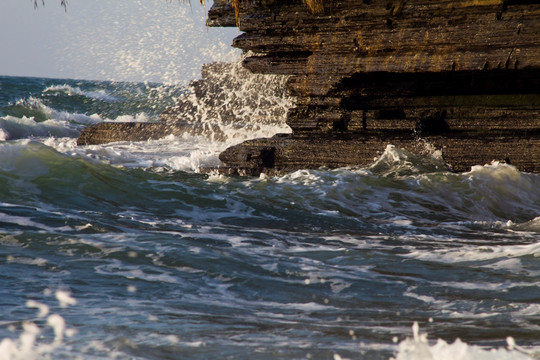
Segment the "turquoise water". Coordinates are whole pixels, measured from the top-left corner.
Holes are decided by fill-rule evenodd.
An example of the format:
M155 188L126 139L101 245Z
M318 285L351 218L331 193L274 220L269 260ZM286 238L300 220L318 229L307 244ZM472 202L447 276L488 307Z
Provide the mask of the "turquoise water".
M519 172L509 164L480 164L464 174L448 173L437 153L421 158L390 146L368 167L329 170L302 170L279 177L243 178L198 173L199 166L216 165L218 152L241 139L284 131L283 122L240 129L220 144L204 136L167 137L156 141L77 147L74 142L82 127L103 121L155 121L162 110L190 91L161 85L27 78L0 77L0 359L307 359L464 359L462 353L473 359L540 359L540 175ZM416 322L428 340L412 328Z

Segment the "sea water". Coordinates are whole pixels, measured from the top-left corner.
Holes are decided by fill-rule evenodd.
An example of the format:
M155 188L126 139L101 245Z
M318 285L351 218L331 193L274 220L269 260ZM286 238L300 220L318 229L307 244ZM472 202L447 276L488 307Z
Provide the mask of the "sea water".
M213 125L228 136L189 135L142 142L124 142L76 147L76 138L83 127L105 121L156 121L164 108L193 95L190 88L164 85L14 77L0 77L0 359L431 359L540 359L540 175L521 172L506 163L479 164L462 174L448 172L437 150L421 158L390 145L369 166L334 169L299 170L282 176L236 177L200 173L202 167L219 166L218 152L245 139L290 131L283 117L269 122L252 114L255 109L293 106L294 99L267 92L285 82L285 78L261 77L251 80L262 98L272 101L236 110L241 127L223 124L201 105L191 117ZM243 97L247 95L229 91L229 96Z

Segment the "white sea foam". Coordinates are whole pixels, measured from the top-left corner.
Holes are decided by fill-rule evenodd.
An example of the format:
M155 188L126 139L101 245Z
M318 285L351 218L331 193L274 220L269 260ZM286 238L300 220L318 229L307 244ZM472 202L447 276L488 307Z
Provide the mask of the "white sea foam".
M30 138L37 137L47 137L51 136L58 137L74 137L78 135L78 131L70 127L66 121L58 120L48 120L41 122L37 122L32 118L25 117L19 118L10 115L0 118L0 134L1 140L9 140Z
M531 244L517 245L509 245L505 244L497 245L469 246L465 246L457 248L448 248L434 249L429 251L419 250L413 251L403 256L419 259L447 263L455 263L476 261L497 260L500 262L506 262L524 256L531 255L536 257L540 255L540 242ZM511 262L513 267L517 263Z
M38 310L39 311L37 316L40 317L44 317L48 315L49 313L49 306L45 304L38 302L34 300L28 300L26 304L27 307L32 308L37 308Z
M28 110L37 112L37 116L44 117L45 119L59 121L64 121L66 125L70 123L82 124L86 125L90 124L94 124L103 120L96 114L91 114L89 115L77 113L72 113L65 111L59 111L46 105L41 99L32 96L27 98L16 101L15 106L24 108ZM41 120L30 117L32 119L37 121Z
M154 120L152 117L147 114L143 112L141 112L135 115L120 115L114 119L106 118L102 121L115 122L148 122Z
M521 175L517 168L509 164L501 163L497 161L494 161L490 164L480 165L476 165L471 168L470 172L466 173L470 176L479 177L487 177L494 180L506 182L506 181L510 181L514 182L520 179Z
M9 139L10 135L9 133L0 127L0 141L5 141Z
M182 121L187 120L206 128L207 132L203 135L194 135L186 134L181 137L167 136L161 140L133 143L129 142L83 147L76 146L74 139L78 134L82 125L89 125L105 121L138 122L149 122L154 118L143 111L136 114L122 114L111 118L96 114L89 115L58 111L44 104L43 100L33 97L20 100L15 105L39 112L39 119L25 116L19 118L10 115L0 118L0 140L8 140L32 138L37 139L61 152L71 155L86 156L120 166L150 168L158 170L172 170L197 171L202 167L218 167L221 163L217 156L227 147L251 138L268 137L280 132L290 132L290 128L285 124L285 116L293 100L277 89L283 89L285 77L251 74L241 67L241 58L227 68L226 74L219 70L209 75L216 88L220 88L225 84L229 84L221 89L220 97L224 96L217 110L213 92L202 98L187 94L182 101L191 103L190 111L182 115ZM67 84L49 86L42 92L46 97L62 94L92 97L105 97L109 95L103 90L98 90L95 94ZM169 96L169 87L163 87L163 93L158 87L151 97ZM222 113L230 114L227 118L221 118ZM231 113L236 120L231 122Z
M415 174L419 174L431 172L436 172L447 171L447 167L442 157L442 153L427 144L418 143L420 155L411 153L403 149L399 149L393 145L387 145L383 153L378 158L374 159L374 163L368 168L375 173L387 176L409 176Z
M56 150L72 155L76 154L99 160L113 165L131 168L151 168L158 171L169 170L196 171L202 166L217 166L221 163L218 158L219 153L225 148L226 144L213 142L205 138L196 137L186 135L180 138L169 136L159 140L151 140L143 142L120 142L101 145L94 145L83 147L77 147L74 141L67 139L46 139L46 145L53 146Z
M124 266L119 262L115 261L110 264L96 266L94 271L98 274L113 274L116 276L122 276L127 279L134 280L132 279L142 280L150 282L163 283L179 284L179 279L172 274L164 272L160 273L156 273L146 272L139 268L134 266Z
M66 291L58 290L55 294L56 298L59 302L62 307L66 307L69 305L76 305L77 301L72 297L70 293Z
M531 220L520 224L512 224L510 225L514 225L513 228L519 231L524 232L529 232L531 236L536 236L537 233L540 232L540 216L538 216Z
M103 121L99 115L95 114L88 115L63 111L58 111L44 104L42 100L34 97L30 97L25 99L20 99L13 106L25 108L33 116L25 116L19 117L8 115L0 117L0 141L33 138L56 137L74 137L78 136L80 129L80 125L88 125Z
M91 157L114 165L130 167L152 168L156 170L172 170L197 171L202 167L218 167L221 163L217 157L225 148L251 138L268 137L280 132L291 132L290 128L285 123L285 117L288 109L292 104L292 98L277 90L283 86L286 77L251 74L241 67L241 58L233 64L225 67L227 73L212 73L211 79L220 91L219 96L224 97L217 109L213 91L204 97L198 97L193 94L186 95L182 101L189 104L188 111L179 115L181 121L191 122L206 129L202 134L185 134L180 137L169 135L161 139L138 142L123 142L77 147L74 141L59 138L43 140L46 144L61 152ZM122 115L114 119L93 119L97 121L132 121L145 122L151 120L146 114L141 113L136 116ZM220 115L228 113L227 117ZM227 87L232 86L234 91Z
M49 315L49 306L34 300L29 300L26 304L27 308L38 308L38 317L42 318L46 317L46 325L51 328L54 334L54 339L48 343L43 340L42 332L46 328L41 328L35 323L31 321L22 321L22 331L17 339L5 338L0 341L0 360L35 360L45 358L49 358L63 343L64 336L72 336L76 333L75 329L67 328L64 318L58 314L53 314ZM67 305L75 305L76 301L64 291L58 291L57 296L61 304L68 299Z
M42 94L50 94L55 95L59 94L64 93L68 95L82 95L84 94L82 90L78 87L73 87L67 84L62 84L64 85L53 85L49 86L43 90Z
M48 261L46 259L40 258L17 257L11 255L7 255L6 259L8 263L15 263L29 265L38 266L42 267L46 265L47 265Z
M390 360L491 360L534 360L533 353L517 346L511 337L507 339L508 344L508 348L497 348L487 349L474 345L470 345L457 338L453 343L449 344L445 341L439 338L433 345L428 342L427 334L420 333L418 323L413 324L413 338L407 338L399 343L397 354Z
M39 110L40 111L49 118L51 118L50 117L54 111L53 109L44 104L44 102L40 99L36 97L32 96L30 96L30 97L22 99L17 100L14 105L17 107L35 110Z

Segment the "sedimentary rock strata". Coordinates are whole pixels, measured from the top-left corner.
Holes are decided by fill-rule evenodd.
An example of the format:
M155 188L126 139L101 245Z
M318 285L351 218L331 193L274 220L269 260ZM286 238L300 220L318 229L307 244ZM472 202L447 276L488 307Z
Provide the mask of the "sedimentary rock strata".
M301 0L239 0L236 14L230 0L216 0L208 15L208 26L238 26L243 33L232 44L248 54L242 64L253 73L288 75L287 92L298 99L287 115L287 123L294 133L266 139L254 139L227 149L220 157L224 164L222 172L255 175L262 172L274 174L302 168L333 167L369 164L390 144L418 153L425 152L425 144L442 152L448 167L456 171L465 171L474 165L488 163L494 160L509 162L524 171L540 173L540 0L341 0L317 0L323 7L314 12ZM148 125L149 132L183 131L201 128L201 124L185 120L189 104L180 104L164 113L162 125ZM123 125L117 138L155 136L134 125ZM87 143L99 133L106 139L106 125L98 125L94 131L83 132L78 143ZM220 113L220 102L215 100L215 110Z
M287 89L298 99L297 104L288 114L287 122L294 134L250 141L226 150L220 157L232 172L255 174L260 172L275 173L299 168L332 167L367 164L389 144L415 151L419 140L429 142L442 152L450 167L457 171L467 170L473 165L499 160L512 163L523 171L540 172L540 1L494 1L368 0L324 1L324 12L313 14L301 0L241 1L238 19L227 0L216 0L207 20L210 26L238 26L244 33L235 39L233 45L254 54L244 60L244 65L253 72L290 75Z

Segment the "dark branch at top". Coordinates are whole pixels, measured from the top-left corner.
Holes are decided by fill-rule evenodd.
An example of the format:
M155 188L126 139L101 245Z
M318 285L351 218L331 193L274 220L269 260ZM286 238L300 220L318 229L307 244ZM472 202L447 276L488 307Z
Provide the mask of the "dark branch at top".
M61 0L60 3L62 7L66 10L67 10L67 0ZM39 0L33 0L34 6L34 8L37 8L39 4ZM44 6L45 4L45 0L41 0L42 5Z

